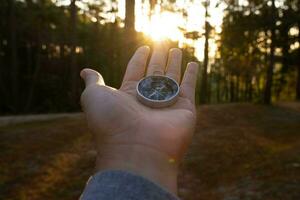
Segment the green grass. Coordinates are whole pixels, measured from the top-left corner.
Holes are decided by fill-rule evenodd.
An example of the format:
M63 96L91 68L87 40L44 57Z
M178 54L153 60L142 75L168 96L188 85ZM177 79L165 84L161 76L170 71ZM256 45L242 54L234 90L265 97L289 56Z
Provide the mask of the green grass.
M179 196L186 200L193 199L213 200L222 199L228 200L243 199L282 199L289 200L300 199L300 104L293 104L293 109L283 105L270 107L248 104L228 104L220 105L204 106L200 107L197 127L193 142L181 167L179 178ZM0 127L0 199L77 199L81 193L87 179L92 174L95 156L92 146L91 138L83 118L75 117L39 122L33 122Z

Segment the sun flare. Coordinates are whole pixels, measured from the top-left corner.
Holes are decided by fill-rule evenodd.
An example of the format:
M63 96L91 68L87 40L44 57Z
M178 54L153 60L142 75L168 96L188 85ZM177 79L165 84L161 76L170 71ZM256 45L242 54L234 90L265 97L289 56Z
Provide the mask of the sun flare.
M149 1L136 0L135 18L135 27L138 32L142 32L148 36L153 40L158 41L168 39L174 41L178 41L179 47L186 45L188 45L195 48L195 55L200 61L203 60L204 44L204 36L203 38L205 19L205 9L201 1L190 1L176 0L173 5L175 10L171 11L167 9L162 8L162 1L159 1L151 12ZM221 33L221 27L225 6L225 4L219 4L219 0L210 0L209 12L210 14L208 20L213 27L216 33ZM212 60L216 54L217 46L217 38L211 38L209 42L210 44L210 50L209 55ZM182 30L184 30L188 32L195 31L199 32L199 38L195 40L186 39ZM125 0L119 0L119 17L123 19L125 18ZM186 15L183 17L182 10L186 10Z
M152 39L157 40L170 39L174 41L179 41L182 37L182 32L179 30L178 25L178 16L176 16L176 14L169 12L161 12L163 13L158 13L153 15L150 20L149 22L149 26L144 28L143 32L150 36Z

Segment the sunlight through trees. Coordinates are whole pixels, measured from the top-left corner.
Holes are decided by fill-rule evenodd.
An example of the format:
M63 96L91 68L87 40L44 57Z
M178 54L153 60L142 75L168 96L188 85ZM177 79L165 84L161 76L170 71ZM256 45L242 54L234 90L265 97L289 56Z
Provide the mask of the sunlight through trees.
M189 0L105 0L40 0L36 1L28 0L7 0L0 3L1 18L0 23L0 77L1 113L11 113L75 111L79 109L79 97L82 87L78 74L81 68L88 67L96 69L102 74L109 85L116 87L120 85L125 68L130 56L138 46L145 44L152 45L153 41L168 40L170 47L180 47L184 53L183 63L193 60L199 61L201 66L197 91L197 103L250 102L259 102L268 104L278 101L300 100L300 67L299 0L265 0L261 1L247 0L203 0L199 1Z

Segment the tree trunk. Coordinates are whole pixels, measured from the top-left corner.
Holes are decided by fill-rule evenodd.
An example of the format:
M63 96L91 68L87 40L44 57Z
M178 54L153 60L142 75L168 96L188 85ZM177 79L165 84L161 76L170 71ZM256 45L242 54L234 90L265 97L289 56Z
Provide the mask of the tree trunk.
M300 61L297 68L297 82L296 85L297 83L296 90L296 100L300 101ZM299 54L298 58L300 56ZM299 51L300 53L300 50L298 50Z
M131 50L135 48L136 44L135 20L135 0L126 0L125 7L126 5L125 20L125 32L124 37L119 40L123 47L126 47L127 51L122 51L121 48L116 49L115 54L116 56L120 56L120 60L116 60L117 73L115 74L118 75L117 80L116 78L115 83L119 86L122 80L122 75L125 74L127 64L131 55ZM118 29L118 27L117 23L114 28Z
M300 50L298 47L298 62L297 73L296 94L296 100L300 101ZM298 34L298 42L300 42L300 31ZM298 30L300 30L300 21L298 21Z
M247 92L246 96L246 100L247 102L251 102L250 97L252 94L251 95L252 90L251 92L252 88L252 86L251 75L247 81L247 90L246 94Z
M253 86L251 81L250 80L249 88L249 92L248 101L251 102L252 102L253 98Z
M230 77L230 102L234 102L235 100L235 91L234 82L234 78L233 80L234 76L232 74Z
M18 80L19 72L17 60L17 51L16 32L16 25L15 6L15 0L7 0L8 4L9 22L9 40L8 45L9 43L10 60L11 74L10 73L11 79L11 83L12 101L14 112L18 112L18 107L19 107L18 103L19 99L19 82Z
M238 74L236 77L236 85L235 90L236 88L235 97L235 101L238 102L239 100L240 85L240 78Z
M220 72L218 72L217 77L217 81L216 85L217 83L216 90L216 97L217 103L220 103L221 99L220 95L221 81L221 77Z
M289 67L289 50L290 46L289 41L289 36L287 31L285 30L289 30L289 24L285 25L281 28L281 34L282 34L281 38L283 42L282 43L282 56L281 60L282 64L282 69L281 67L280 74L279 83L276 89L276 99L279 100L280 100L282 90L286 84L286 78ZM285 15L282 17L286 17Z
M134 32L135 24L135 0L126 0L125 6L126 4L125 20L125 28L127 31Z
M211 101L211 88L212 90L211 85L213 84L211 84L213 79L212 74L209 74L207 77L207 81L208 85L207 83L206 98L206 103L210 103Z
M199 99L201 104L205 104L207 101L207 73L208 61L209 45L208 41L209 39L210 25L208 21L208 10L209 0L207 0L205 6L205 39L204 56L203 69L202 74L202 78L200 90L200 99Z
M250 79L246 76L245 76L244 80L243 84L244 82L243 95L243 101L248 101L248 95L249 87L249 83L248 79Z
M247 84L246 89L246 101L251 102L252 100L252 93L253 89L252 82L252 78L250 75L248 78L247 76L246 82L246 86Z
M37 25L36 45L35 62L35 66L33 74L30 85L26 103L24 107L24 112L26 113L30 111L33 102L35 90L36 84L38 80L40 69L41 71L41 35L40 30L41 32L40 25Z
M71 49L70 56L70 69L71 79L70 81L71 85L71 90L70 101L72 108L76 108L78 105L79 100L78 89L79 84L78 83L79 75L79 71L77 66L76 55L76 50L77 36L76 38L77 30L76 32L77 26L77 13L76 0L71 0L70 5L70 45Z
M273 77L274 59L275 41L275 11L276 13L275 6L275 0L272 0L271 18L272 22L271 26L271 37L270 56L270 62L267 71L266 82L265 86L264 99L264 104L271 104L272 92Z
M7 69L4 68L5 64L4 57L1 56L0 59L0 97L1 95L0 102L1 106L0 107L0 113L2 112L1 108L7 107L8 103L10 100L9 96L7 95L9 90L7 87L7 83L5 74L6 74Z
M157 2L157 0L149 0L150 6L150 12L152 12L154 9ZM151 14L152 13L150 13L150 14Z
M230 82L230 78L228 74L226 73L224 81L224 87L225 97L225 101L228 102L229 98L229 86L228 86Z

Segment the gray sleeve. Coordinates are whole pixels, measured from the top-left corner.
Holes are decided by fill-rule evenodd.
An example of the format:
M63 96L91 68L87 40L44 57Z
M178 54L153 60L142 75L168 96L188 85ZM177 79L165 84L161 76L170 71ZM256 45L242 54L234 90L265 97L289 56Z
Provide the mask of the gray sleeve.
M179 200L178 198L162 188L158 185L145 178L128 172L122 171L113 170L111 171L106 171L98 173L93 176L89 179L80 199L83 200L145 200Z

